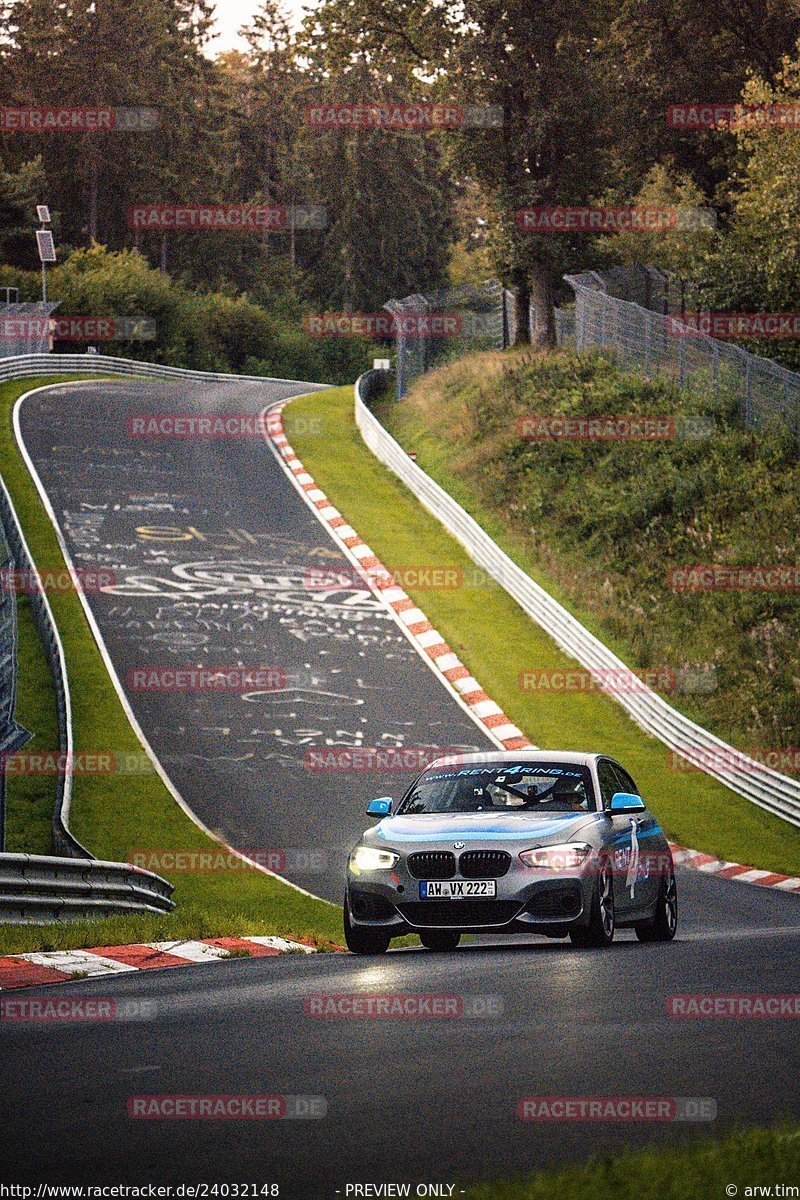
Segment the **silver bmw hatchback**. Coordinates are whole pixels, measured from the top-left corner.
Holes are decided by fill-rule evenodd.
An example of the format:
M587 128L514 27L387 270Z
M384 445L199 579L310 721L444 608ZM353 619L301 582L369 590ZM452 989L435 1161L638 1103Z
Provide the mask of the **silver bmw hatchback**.
M393 938L416 932L429 950L455 950L462 933L520 934L528 932L566 939L581 947L609 946L618 927L633 928L640 942L668 941L675 937L678 915L676 883L670 845L625 768L606 755L543 751L497 752L440 758L424 770L397 804L387 796L370 802L367 815L381 818L359 841L348 857L344 918L346 942L352 952L368 956L386 952Z

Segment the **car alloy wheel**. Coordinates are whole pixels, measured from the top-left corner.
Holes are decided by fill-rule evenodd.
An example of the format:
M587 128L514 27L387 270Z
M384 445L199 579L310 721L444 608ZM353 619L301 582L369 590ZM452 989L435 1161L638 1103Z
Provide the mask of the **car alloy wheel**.
M570 932L570 939L577 947L593 947L600 948L610 945L614 938L615 926L615 910L613 888L613 875L610 863L604 858L599 865L596 883L592 899L588 925L574 927Z
M637 924L635 930L638 940L646 943L672 941L677 931L678 915L677 886L674 872L671 868L669 875L662 880L653 918L649 921Z

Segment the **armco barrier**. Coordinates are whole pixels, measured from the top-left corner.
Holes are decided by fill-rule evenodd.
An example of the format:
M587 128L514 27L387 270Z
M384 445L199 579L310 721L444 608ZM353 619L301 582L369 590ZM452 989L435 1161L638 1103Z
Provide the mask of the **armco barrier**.
M136 378L151 378L163 380L230 381L236 382L273 383L283 383L317 389L325 385L303 381L198 371L97 354L59 354L44 353L0 358L0 382L34 376L47 376L76 373L84 374L121 375Z
M0 923L9 924L48 923L55 920L96 919L126 913L167 913L175 906L171 900L172 885L158 876L131 865L98 860L17 854L0 854Z
M395 473L417 498L465 548L475 563L485 570L556 643L585 669L607 679L609 672L629 671L625 664L506 555L471 516L441 488L407 454L370 411L362 394L364 375L355 384L355 419L364 441L375 456ZM643 684L634 691L614 696L641 728L681 756L692 758L704 771L744 798L800 828L800 783L744 755L673 708L653 690Z

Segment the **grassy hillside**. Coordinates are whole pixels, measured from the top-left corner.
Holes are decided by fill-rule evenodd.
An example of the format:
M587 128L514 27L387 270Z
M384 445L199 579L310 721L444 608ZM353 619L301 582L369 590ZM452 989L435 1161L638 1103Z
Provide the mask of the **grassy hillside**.
M474 356L420 379L405 401L381 405L380 418L417 460L468 509L480 512L525 560L531 574L636 669L670 668L669 698L699 722L740 748L800 748L800 594L796 591L675 591L668 576L673 567L707 564L795 567L800 561L800 466L794 441L778 431L756 435L741 428L723 402L713 412L663 379L648 381L620 369L608 357L561 352L546 356L529 351ZM675 436L663 441L533 441L522 438L520 420L557 414L570 416L631 415L675 418Z

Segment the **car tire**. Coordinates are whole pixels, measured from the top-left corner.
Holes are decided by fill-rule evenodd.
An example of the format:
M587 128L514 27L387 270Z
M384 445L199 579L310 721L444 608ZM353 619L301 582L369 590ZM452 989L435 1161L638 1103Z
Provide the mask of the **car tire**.
M638 923L635 927L635 932L639 941L644 943L665 942L672 941L676 934L678 919L678 909L677 890L674 869L671 869L669 876L662 879L653 918L649 921Z
M569 933L570 940L574 946L582 948L601 948L610 945L614 938L615 926L615 915L613 885L613 872L609 861L605 858L600 864L593 892L588 925L574 927Z
M424 932L420 932L419 936L423 946L430 950L442 952L455 950L459 944L461 935L458 931L444 930L430 930Z
M387 951L391 940L391 935L382 928L355 926L351 923L348 899L346 895L343 907L343 917L345 940L348 949L356 955L369 956L381 955Z

